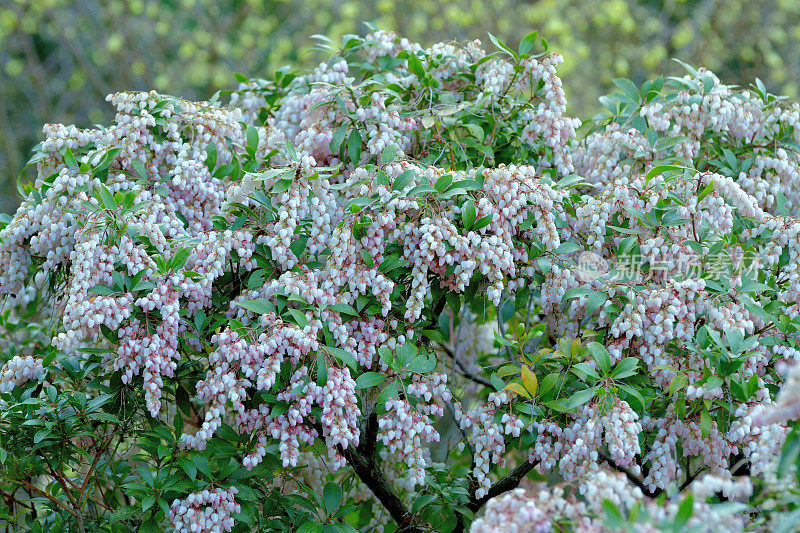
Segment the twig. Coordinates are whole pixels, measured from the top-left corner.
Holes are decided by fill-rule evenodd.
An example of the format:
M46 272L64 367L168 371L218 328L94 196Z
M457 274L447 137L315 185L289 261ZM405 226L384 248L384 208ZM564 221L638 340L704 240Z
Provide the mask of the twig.
M493 387L493 386L490 380L470 370L469 369L466 364L461 361L452 350L450 350L447 346L440 344L442 350L454 361L454 368L457 366L461 371L461 375L481 385L489 387Z
M627 468L614 462L613 460L602 452L599 452L599 456L610 466L615 470L626 475L629 481L635 485L648 497L652 498L660 494L661 490L651 491L637 475Z
M71 514L76 518L79 518L77 512L71 508L61 501L48 494L25 480L21 481L9 480L20 484L30 492L46 498L56 505L62 508Z
M515 468L507 475L492 485L487 493L483 496L479 498L473 496L467 504L467 508L474 512L480 509L488 500L508 491L516 488L524 477L535 467L535 464L528 459Z

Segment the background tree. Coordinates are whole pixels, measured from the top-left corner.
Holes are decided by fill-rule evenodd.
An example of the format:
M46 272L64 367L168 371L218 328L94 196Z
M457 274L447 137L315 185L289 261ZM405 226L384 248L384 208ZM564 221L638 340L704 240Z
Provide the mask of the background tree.
M509 42L517 42L531 27L540 29L566 60L561 70L572 113L584 116L610 87L612 78L623 76L640 83L658 74L677 74L681 69L669 61L673 57L709 67L729 83L747 85L758 76L771 91L797 97L800 62L794 52L800 41L800 9L796 2L783 0L733 1L650 1L618 0L600 3L582 0L564 2L503 0L493 1L452 0L425 2L303 0L262 2L239 0L222 4L205 0L146 1L42 0L15 0L0 6L0 173L7 178L0 211L12 212L20 200L14 192L15 180L31 148L42 138L41 125L48 122L74 123L82 127L108 122L112 115L100 102L109 93L126 90L155 90L192 99L206 99L219 89L229 89L233 73L268 73L288 63L310 68L321 58L309 52L306 36L320 32L337 38L364 30L360 22L367 19L386 29L395 30L426 45L447 39L467 39L490 32Z

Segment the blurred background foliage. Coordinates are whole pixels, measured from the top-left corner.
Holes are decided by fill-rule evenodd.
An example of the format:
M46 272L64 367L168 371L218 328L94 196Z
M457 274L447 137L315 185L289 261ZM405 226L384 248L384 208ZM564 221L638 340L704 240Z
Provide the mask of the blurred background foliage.
M609 90L613 77L627 77L638 83L658 73L679 74L682 69L669 59L673 57L714 70L725 83L747 85L759 76L771 91L797 97L800 87L800 0L439 0L0 0L0 212L11 212L18 203L15 184L32 146L42 138L41 126L49 122L76 123L80 128L109 121L113 113L103 97L115 91L152 89L195 99L209 98L216 90L234 87L233 72L265 78L287 63L309 67L320 59L311 50L310 34L323 33L335 39L347 33L364 33L363 20L427 45L443 40L479 38L488 44L487 31L512 44L535 28L566 58L560 70L573 114L587 119L595 113L597 97Z

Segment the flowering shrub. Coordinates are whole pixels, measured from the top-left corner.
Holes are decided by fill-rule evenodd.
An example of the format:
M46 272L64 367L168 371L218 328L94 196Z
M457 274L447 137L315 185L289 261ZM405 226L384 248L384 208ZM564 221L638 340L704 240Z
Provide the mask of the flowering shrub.
M32 530L125 531L373 530L513 531L659 529L739 530L786 526L797 516L797 409L800 312L800 223L796 221L800 107L763 90L729 88L704 69L638 86L624 79L579 140L556 69L561 59L533 32L515 50L492 38L498 52L486 53L479 43L440 43L428 49L378 30L362 38L348 35L341 45L319 38L332 57L310 73L282 72L273 80L240 79L238 90L200 103L152 93L118 93L107 98L117 111L113 125L91 130L49 124L32 160L40 172L17 213L0 230L0 291L4 296L0 406L0 486L4 521Z

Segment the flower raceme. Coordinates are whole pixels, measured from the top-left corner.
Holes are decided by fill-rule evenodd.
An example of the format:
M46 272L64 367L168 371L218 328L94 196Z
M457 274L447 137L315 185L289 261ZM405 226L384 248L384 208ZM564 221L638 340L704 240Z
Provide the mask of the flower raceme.
M740 92L703 70L637 87L626 80L580 141L556 69L562 59L533 33L515 51L498 42L501 52L487 53L478 42L438 44L427 48L378 30L363 38L348 36L341 47L322 39L334 56L307 75L280 72L273 81L241 79L229 102L192 102L151 92L110 95L116 121L104 129L49 125L33 158L39 174L19 209L0 231L0 287L8 315L49 325L4 348L0 384L1 411L69 395L84 383L103 384L90 395L105 411L85 434L105 443L85 468L62 466L67 498L54 506L64 524L87 521L76 498L89 498L101 524L114 512L102 492L116 490L95 464L115 460L113 441L138 456L133 508L147 511L146 519L126 514L130 524L198 531L329 527L463 528L486 505L472 530L547 531L558 523L614 532L627 518L651 529L665 522L740 529L781 517L778 506L758 517L759 497L778 489L778 453L797 414L796 332L800 313L800 224L796 219L799 109L758 87ZM58 439L32 437L45 459ZM718 507L717 495L752 507ZM113 400L133 393L132 406Z

